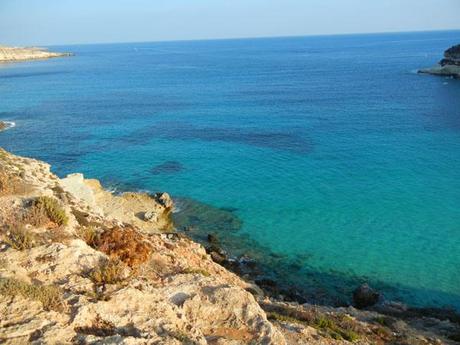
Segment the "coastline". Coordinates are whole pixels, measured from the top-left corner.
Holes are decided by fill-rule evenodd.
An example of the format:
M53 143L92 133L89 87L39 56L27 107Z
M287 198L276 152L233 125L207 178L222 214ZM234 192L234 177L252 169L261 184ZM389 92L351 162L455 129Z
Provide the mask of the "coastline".
M5 280L28 281L32 284L51 284L65 292L60 303L72 308L76 317L70 320L66 311L47 311L40 304L27 302L27 298L5 296L5 289L0 285L0 305L6 312L6 319L26 320L33 309L35 322L28 326L22 323L14 329L0 321L0 338L7 342L34 337L47 341L59 340L108 341L116 339L133 343L143 343L156 340L169 344L191 343L242 344L253 342L260 344L294 344L389 343L397 340L404 340L412 344L443 343L448 344L460 333L460 319L458 315L438 310L417 310L390 302L363 311L350 307L336 308L281 300L253 282L230 272L222 260L231 261L218 249L218 240L208 236L211 251L180 233L171 232L170 218L173 205L167 194L126 193L116 196L104 190L98 180L87 180L80 174L73 174L61 179L50 172L50 166L40 161L17 156L0 150L0 165L3 181L0 197L0 213L3 262L0 268L0 283ZM15 248L9 228L12 219L23 219L17 215L29 212L36 199L45 196L55 199L63 208L66 221L61 224L30 225L30 219L24 231L33 232L37 242L25 248ZM100 261L115 259L125 262L123 268L129 274L119 281L97 283L91 274ZM92 236L82 235L81 230L98 229ZM55 321L46 327L38 325L48 319ZM22 267L20 262L26 258L30 266ZM129 329L126 315L135 322ZM182 317L177 319L173 313L181 313ZM129 241L121 240L129 234ZM138 317L143 312L148 318ZM41 235L47 240L40 242Z
M460 79L460 44L451 47L444 52L443 60L439 61L437 66L432 67L418 70L418 73L424 74L428 74L447 77L451 77L455 79Z
M7 63L28 61L35 60L41 60L45 59L61 57L72 56L73 54L69 53L51 52L44 48L33 47L29 48L23 47L14 47L0 46L0 63Z

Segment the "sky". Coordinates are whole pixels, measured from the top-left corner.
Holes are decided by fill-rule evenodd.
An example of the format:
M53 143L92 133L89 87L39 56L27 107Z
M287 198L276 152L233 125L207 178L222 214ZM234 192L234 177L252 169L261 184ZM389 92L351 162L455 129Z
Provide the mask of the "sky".
M0 0L0 44L11 45L56 45L90 43L157 41L256 37L295 36L330 34L441 30L460 29L460 0Z

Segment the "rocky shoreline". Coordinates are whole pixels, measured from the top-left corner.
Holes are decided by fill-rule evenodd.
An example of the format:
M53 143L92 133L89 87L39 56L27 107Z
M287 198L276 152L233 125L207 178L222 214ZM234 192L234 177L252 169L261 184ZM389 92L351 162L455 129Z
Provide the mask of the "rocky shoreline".
M67 53L51 52L44 48L32 47L29 48L25 47L12 47L0 46L0 63L9 62L16 62L34 60L53 58L60 57L71 56L71 53Z
M173 229L171 220L172 200L166 193L149 194L133 193L114 195L104 190L98 181L85 179L80 173L60 178L51 173L49 165L42 161L16 156L0 148L0 311L0 342L10 344L233 344L453 344L460 339L460 317L453 312L438 310L417 310L389 302L378 303L378 293L365 286L356 290L355 300L360 309L351 306L338 308L310 304L307 300L280 298L275 283L251 280L251 262L237 262L219 248L219 239L209 233L206 248ZM240 271L244 279L229 271Z
M452 77L455 78L460 78L460 44L451 47L444 52L444 58L439 62L438 66L433 67L419 70L418 73Z

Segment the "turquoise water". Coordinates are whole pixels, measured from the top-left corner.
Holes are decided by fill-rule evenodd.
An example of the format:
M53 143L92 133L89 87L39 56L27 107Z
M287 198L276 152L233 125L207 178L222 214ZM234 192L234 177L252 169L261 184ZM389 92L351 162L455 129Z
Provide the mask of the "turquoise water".
M274 277L318 295L325 294L347 301L351 289L362 280L381 288L388 297L423 306L460 306L460 80L415 74L415 69L435 65L446 48L460 41L459 31L423 33L154 43L52 47L58 50L75 52L75 57L0 66L0 119L15 121L17 126L0 134L0 146L19 154L33 156L50 162L59 175L80 171L119 189L165 190L177 197L188 197L224 211L236 220L237 226L228 226L226 219L212 225L232 253L254 252Z

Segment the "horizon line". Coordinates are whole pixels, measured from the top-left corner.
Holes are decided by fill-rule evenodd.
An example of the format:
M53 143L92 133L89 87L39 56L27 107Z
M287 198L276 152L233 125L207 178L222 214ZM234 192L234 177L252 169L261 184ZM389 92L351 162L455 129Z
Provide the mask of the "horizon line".
M285 38L321 37L346 36L371 35L394 34L400 34L440 32L453 32L460 31L460 27L455 29L447 29L425 30L394 31L361 32L335 33L314 34L296 35L263 36L232 37L202 38L180 39L150 40L128 41L93 42L79 43L68 43L37 45L41 47L47 47L81 45L129 44L136 43L162 43L185 42L215 41L238 40L272 39ZM26 47L31 47L36 45L27 45Z

